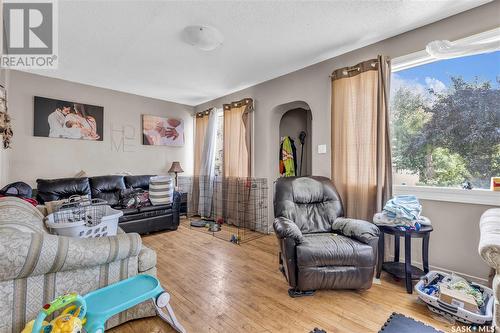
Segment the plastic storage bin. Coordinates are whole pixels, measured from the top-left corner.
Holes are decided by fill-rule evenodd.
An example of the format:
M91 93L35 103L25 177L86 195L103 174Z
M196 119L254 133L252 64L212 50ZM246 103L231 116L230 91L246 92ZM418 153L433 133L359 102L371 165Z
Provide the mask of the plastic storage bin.
M424 292L425 286L435 279L441 279L442 282L450 281L451 275L443 272L435 271L430 271L416 284L414 289L417 293L419 298L426 303L429 309L433 312L443 315L447 315L458 321L467 324L477 324L482 325L491 323L493 316L493 311L494 301L493 292L490 288L474 283L470 283L474 286L480 288L483 293L484 299L484 304L479 311L482 313L474 313L460 307L442 302L436 295L429 295Z
M123 215L122 211L111 208L105 201L99 200L86 200L78 199L62 205L59 210L47 216L45 223L52 233L63 236L86 238L90 238L116 235L117 231L118 223L119 218Z

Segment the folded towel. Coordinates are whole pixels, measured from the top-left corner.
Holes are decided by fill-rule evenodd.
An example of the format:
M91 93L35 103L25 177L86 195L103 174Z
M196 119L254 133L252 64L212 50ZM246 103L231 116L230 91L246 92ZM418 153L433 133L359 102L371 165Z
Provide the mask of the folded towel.
M397 226L401 226L414 227L417 223L423 226L431 226L431 220L424 216L419 216L419 218L415 220L402 219L394 218L389 217L387 213L384 211L380 213L376 213L373 218L373 222L377 225Z
M420 214L422 210L422 206L420 205L419 201L416 196L412 195L404 195L400 196L397 196L387 202L384 208L384 210L389 218L399 219L416 220L420 217Z

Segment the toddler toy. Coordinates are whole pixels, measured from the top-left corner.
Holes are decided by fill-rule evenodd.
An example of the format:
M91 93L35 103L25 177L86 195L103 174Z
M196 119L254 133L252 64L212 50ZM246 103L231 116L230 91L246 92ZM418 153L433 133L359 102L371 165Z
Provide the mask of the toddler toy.
M155 277L148 275L137 275L124 280L120 281L89 293L82 297L76 294L71 294L59 297L51 303L44 306L34 323L31 331L27 331L29 324L22 333L47 333L78 333L82 332L81 327L83 323L84 332L91 333L103 333L105 329L105 323L111 317L149 299L153 300L157 312L159 316L173 327L178 332L183 333L187 332L178 321L169 302L170 296L161 286L159 282ZM64 314L69 315L73 321L73 330L56 330L56 325L55 321ZM66 310L48 325L43 326L43 321L48 315L61 308L75 302L80 304L79 308L75 306ZM47 328L53 321L55 326ZM80 327L78 324L78 317L80 320Z
M85 322L86 307L85 302L82 297L75 293L72 293L58 297L50 303L43 306L43 308L35 319L28 323L22 333L40 332L49 333L78 333L82 332L83 325ZM49 323L44 320L44 319L56 311L66 307L61 314L57 316ZM67 307L69 304L77 303L79 306L74 305Z
M239 244L240 242L240 237L234 234L232 236L231 234L230 242L234 243L235 244Z

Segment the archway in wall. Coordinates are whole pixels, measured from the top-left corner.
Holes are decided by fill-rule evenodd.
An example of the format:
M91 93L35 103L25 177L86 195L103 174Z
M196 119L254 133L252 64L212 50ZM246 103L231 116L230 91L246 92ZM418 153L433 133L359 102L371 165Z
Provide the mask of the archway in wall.
M275 115L278 121L276 125L276 135L277 139L276 144L276 149L272 149L275 153L272 160L275 164L275 169L278 175L281 176L280 170L281 142L285 137L289 137L292 141L295 147L295 164L296 166L295 175L299 176L312 175L312 114L309 106L306 102L300 101L295 101L280 105L275 108ZM300 137L302 132L305 133L305 137L302 141Z

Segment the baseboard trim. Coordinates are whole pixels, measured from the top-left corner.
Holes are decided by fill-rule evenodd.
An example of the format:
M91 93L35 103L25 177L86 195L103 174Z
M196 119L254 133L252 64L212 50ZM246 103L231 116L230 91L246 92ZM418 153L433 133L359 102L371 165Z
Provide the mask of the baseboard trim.
M488 279L483 278L467 274L462 272L456 271L441 267L432 265L428 265L430 270L441 271L449 274L453 273L466 279L467 280L475 282L483 285L488 286ZM422 263L417 261L413 261L412 263L413 265L421 267ZM400 262L401 262L405 263L404 258L400 258ZM394 259L394 255L390 255L392 256L389 256L390 260Z

